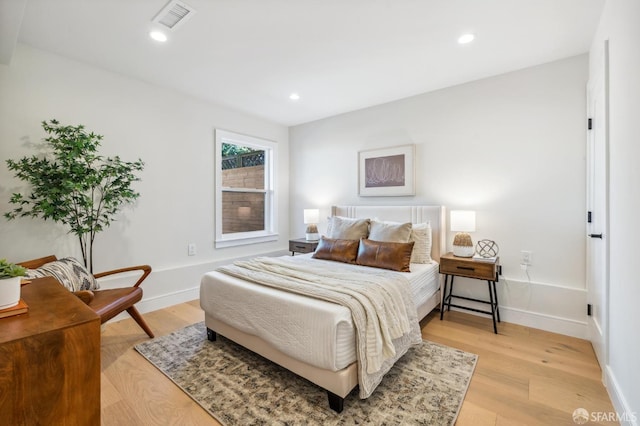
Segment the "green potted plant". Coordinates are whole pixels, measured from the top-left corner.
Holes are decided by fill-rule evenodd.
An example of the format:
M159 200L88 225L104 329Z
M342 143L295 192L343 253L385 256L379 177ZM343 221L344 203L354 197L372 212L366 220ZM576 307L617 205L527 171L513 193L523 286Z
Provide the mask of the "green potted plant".
M18 304L20 299L20 294L21 278L26 274L26 268L10 263L5 259L0 259L0 309L5 309L10 308Z
M5 213L5 217L10 220L19 217L28 217L48 219L67 225L72 233L78 237L85 266L93 273L93 245L96 235L110 225L124 204L133 202L140 196L132 187L133 182L140 179L134 173L143 170L144 163L140 159L134 162L123 161L118 156L104 158L96 153L104 136L85 131L84 126L65 126L54 120L42 121L42 128L50 135L44 139L49 152L43 155L25 157L17 161L7 160L8 169L15 172L15 176L30 185L28 194L13 193L9 202L15 206L12 211Z

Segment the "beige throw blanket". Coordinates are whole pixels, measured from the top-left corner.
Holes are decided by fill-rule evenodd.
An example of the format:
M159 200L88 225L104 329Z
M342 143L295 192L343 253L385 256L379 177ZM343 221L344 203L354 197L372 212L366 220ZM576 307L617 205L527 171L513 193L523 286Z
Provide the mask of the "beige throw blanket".
M357 344L358 375L361 399L370 396L388 370L408 349L411 345L421 343L421 335L418 322L416 308L410 296L408 280L397 273L369 268L364 272L355 272L345 265L305 258L272 258L262 257L247 261L241 261L217 269L221 272L252 282L340 304L350 309L356 330Z

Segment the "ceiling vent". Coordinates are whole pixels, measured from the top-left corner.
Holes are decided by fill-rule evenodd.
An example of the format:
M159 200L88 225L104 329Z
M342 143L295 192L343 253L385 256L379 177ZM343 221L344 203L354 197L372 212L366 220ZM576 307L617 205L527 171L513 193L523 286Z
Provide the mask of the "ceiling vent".
M176 0L172 0L151 20L153 22L169 30L174 31L191 18L196 12L192 7L181 1Z

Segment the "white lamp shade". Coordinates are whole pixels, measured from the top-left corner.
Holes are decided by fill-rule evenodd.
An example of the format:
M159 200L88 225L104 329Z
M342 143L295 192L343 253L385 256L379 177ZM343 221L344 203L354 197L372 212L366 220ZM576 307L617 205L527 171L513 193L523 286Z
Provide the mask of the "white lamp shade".
M319 209L304 209L304 224L318 224L319 220Z
M476 218L475 211L463 210L453 210L450 214L450 227L451 231L458 232L475 232L476 228Z

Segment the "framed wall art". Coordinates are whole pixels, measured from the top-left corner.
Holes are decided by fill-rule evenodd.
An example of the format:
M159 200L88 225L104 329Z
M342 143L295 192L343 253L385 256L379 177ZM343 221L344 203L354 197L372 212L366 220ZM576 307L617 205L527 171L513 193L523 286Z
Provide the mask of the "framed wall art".
M414 159L415 145L404 145L395 147L359 151L358 155L359 191L359 196L415 196L415 186Z

